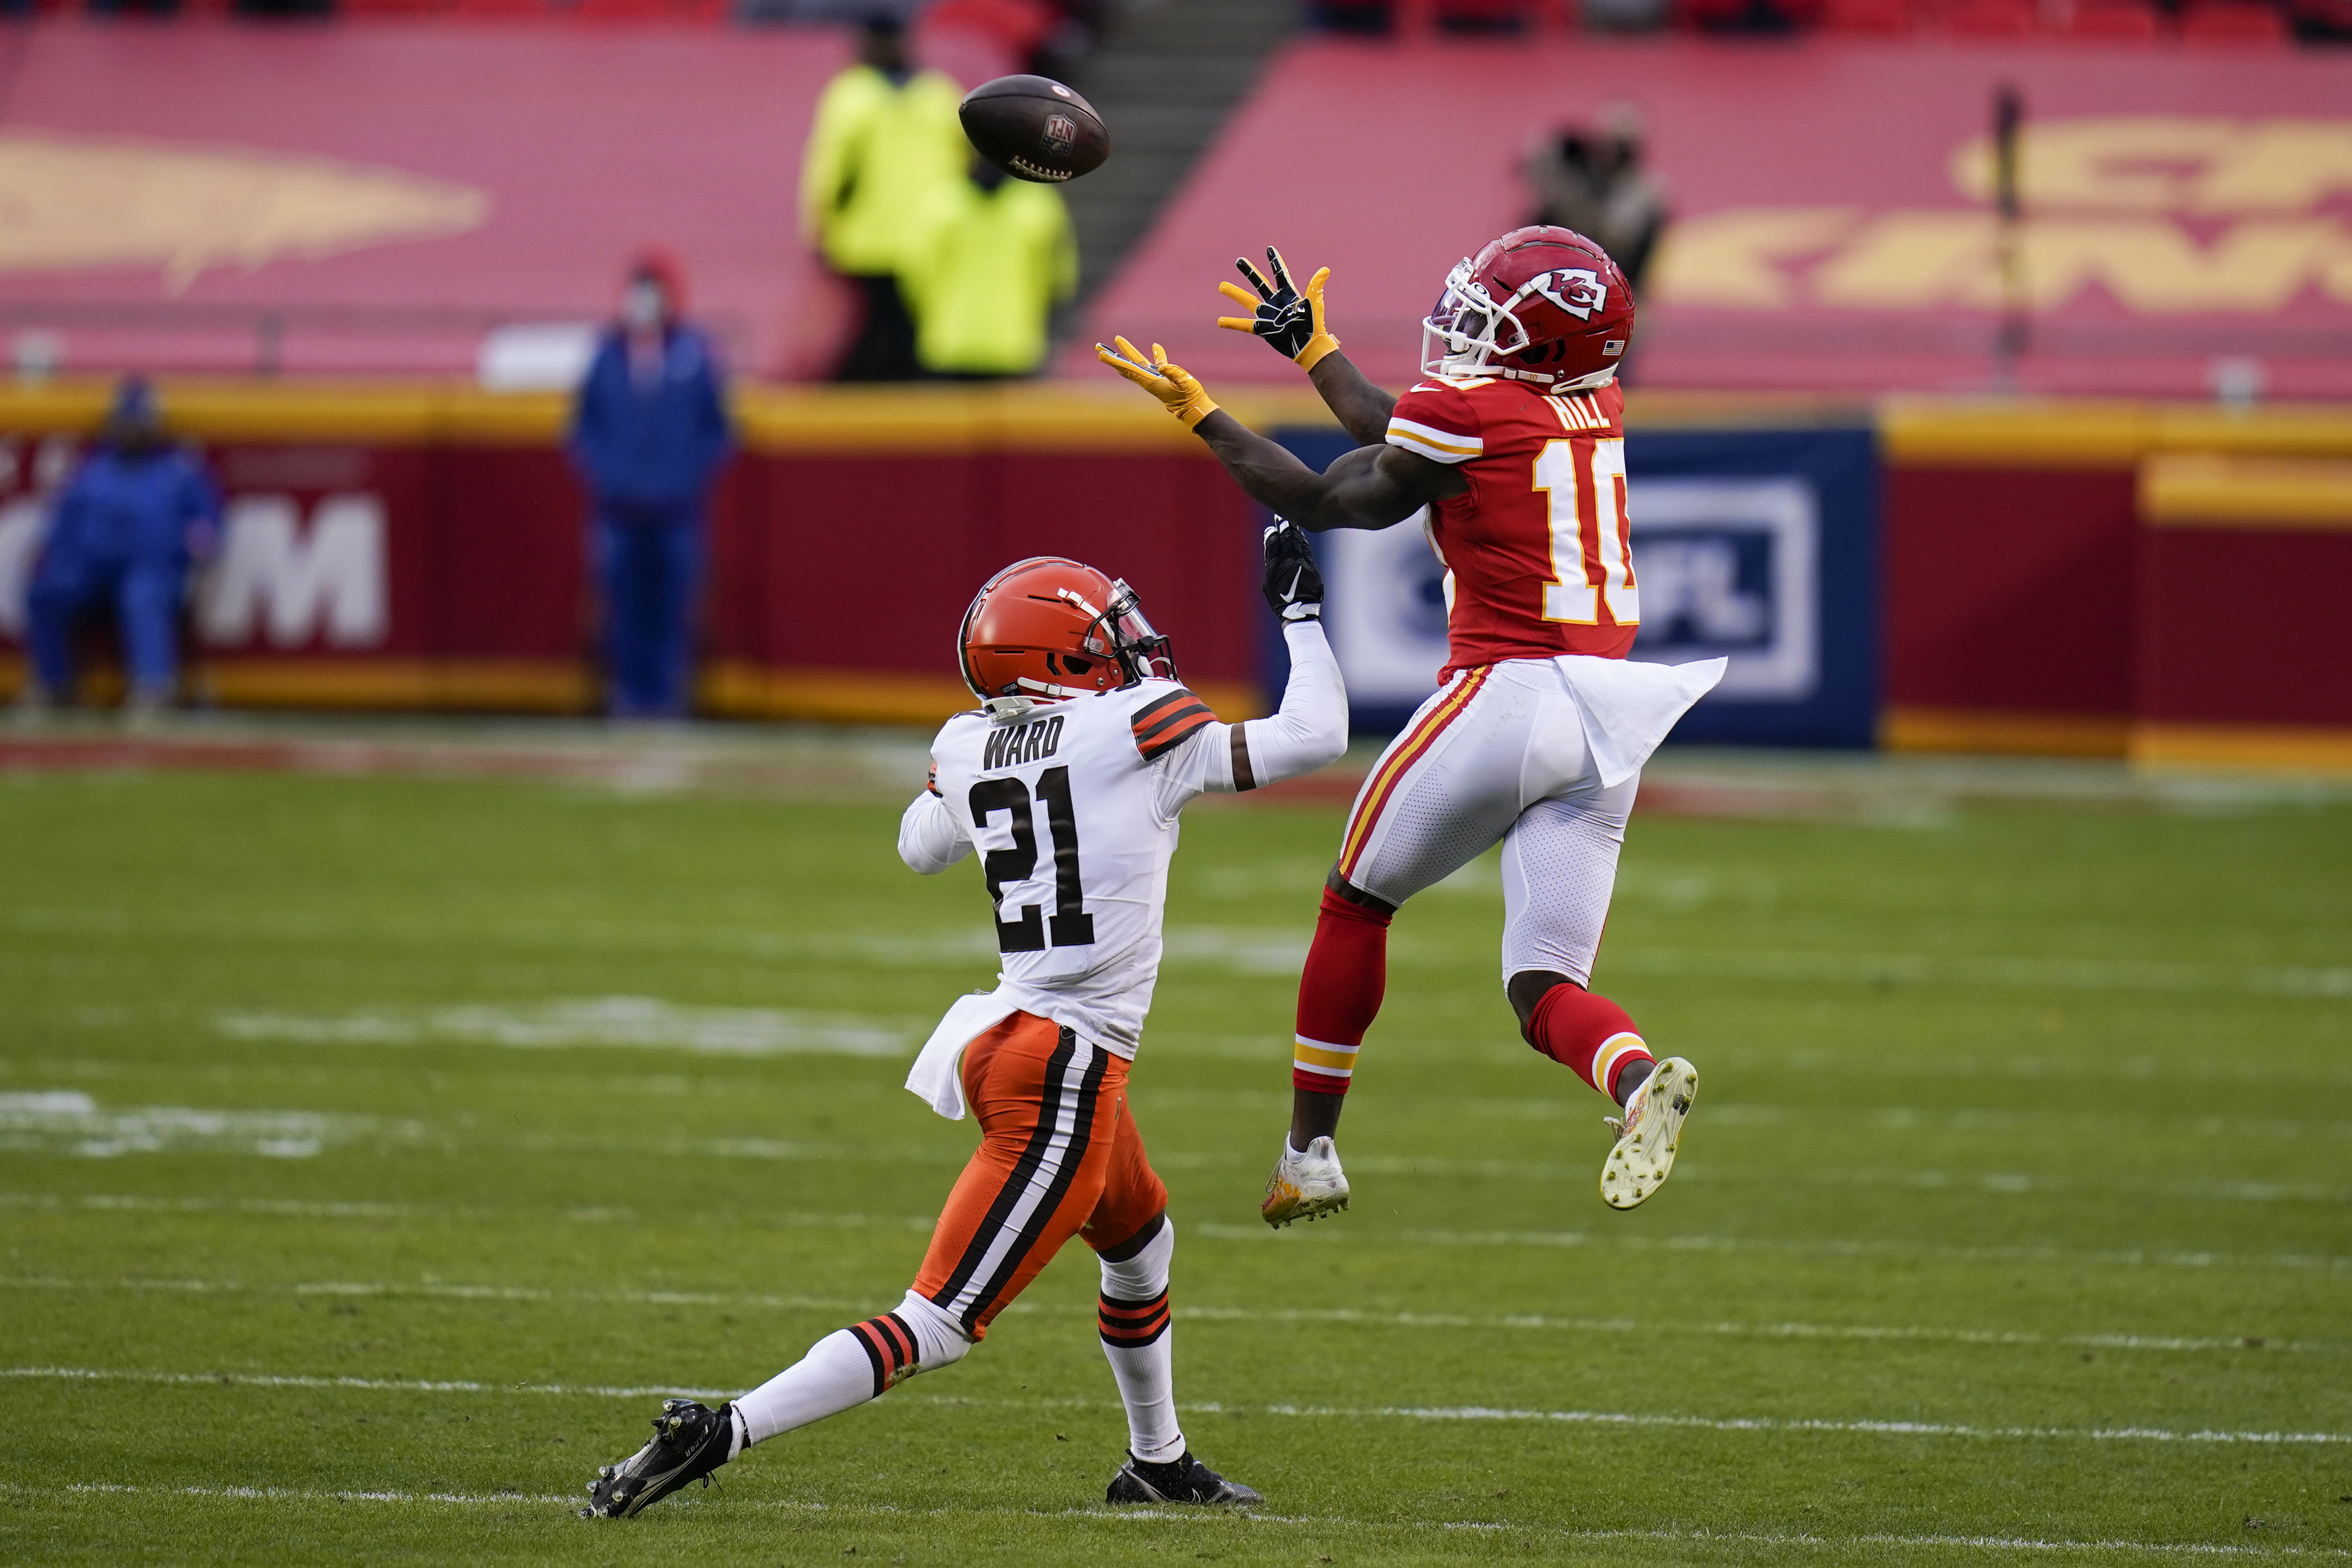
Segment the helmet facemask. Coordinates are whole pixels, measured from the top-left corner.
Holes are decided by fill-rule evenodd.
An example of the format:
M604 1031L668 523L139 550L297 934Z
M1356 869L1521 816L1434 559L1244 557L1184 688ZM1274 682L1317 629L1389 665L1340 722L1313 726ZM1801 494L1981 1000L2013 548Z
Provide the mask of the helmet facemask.
M1179 679L1170 638L1156 632L1143 614L1136 593L1121 579L1113 583L1113 597L1099 623L1107 627L1114 654L1129 685L1148 679ZM1095 628L1089 627L1089 641Z
M1475 376L1486 373L1496 357L1515 353L1528 347L1530 341L1524 326L1506 306L1497 302L1474 275L1473 262L1465 258L1449 272L1442 297L1423 324L1422 373L1432 375Z

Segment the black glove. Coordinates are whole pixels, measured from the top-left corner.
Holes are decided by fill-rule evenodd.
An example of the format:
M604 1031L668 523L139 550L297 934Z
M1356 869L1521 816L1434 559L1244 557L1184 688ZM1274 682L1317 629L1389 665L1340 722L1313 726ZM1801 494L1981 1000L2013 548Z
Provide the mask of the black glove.
M1219 291L1254 312L1249 318L1220 317L1217 324L1222 328L1253 332L1307 370L1340 344L1324 328L1323 291L1330 268L1318 269L1303 292L1292 279L1278 251L1269 247L1266 252L1273 279L1270 283L1246 258L1237 258L1236 267L1256 293L1229 282L1220 283Z
M1307 534L1295 524L1277 518L1276 525L1265 530L1263 594L1273 613L1285 622L1318 618L1325 590Z

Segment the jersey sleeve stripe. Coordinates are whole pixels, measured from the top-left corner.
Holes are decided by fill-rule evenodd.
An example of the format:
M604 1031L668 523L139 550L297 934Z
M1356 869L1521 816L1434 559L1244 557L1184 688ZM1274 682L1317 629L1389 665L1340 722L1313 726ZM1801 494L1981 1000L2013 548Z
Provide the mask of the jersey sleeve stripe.
M1167 718L1153 727L1152 734L1137 736L1139 750L1145 761L1153 761L1178 746L1203 728L1215 721L1213 714L1207 708L1196 704Z
M1152 717L1161 713L1171 706L1197 700L1188 689L1179 689L1144 706L1131 716L1131 721L1139 732Z
M1387 427L1387 442L1444 463L1455 464L1483 455L1483 437L1443 430L1399 417L1392 417Z

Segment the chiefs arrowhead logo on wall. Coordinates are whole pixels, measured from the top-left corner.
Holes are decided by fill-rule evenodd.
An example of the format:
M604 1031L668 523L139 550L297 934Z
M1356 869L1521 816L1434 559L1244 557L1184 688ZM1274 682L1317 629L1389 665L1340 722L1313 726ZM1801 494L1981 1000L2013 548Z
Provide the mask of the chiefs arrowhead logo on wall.
M249 269L280 259L311 260L397 241L436 238L469 232L485 223L491 203L486 191L396 170L280 152L11 129L0 134L0 273L161 267L167 292L180 293L208 268L230 266Z
M1593 313L1605 309L1607 288L1591 269L1563 269L1539 275L1528 285L1548 300L1580 320L1589 321Z

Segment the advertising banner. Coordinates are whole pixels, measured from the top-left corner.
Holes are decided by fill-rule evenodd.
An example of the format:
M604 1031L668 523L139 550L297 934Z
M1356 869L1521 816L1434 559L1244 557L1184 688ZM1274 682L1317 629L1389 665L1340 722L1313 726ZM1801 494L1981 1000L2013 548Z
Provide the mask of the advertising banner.
M1643 621L1632 658L1673 663L1727 656L1726 679L1676 728L1676 740L1862 747L1873 744L1878 685L1877 566L1878 488L1874 440L1869 430L1636 431L1628 435L1629 508ZM1410 523L1380 531L1333 531L1317 540L1331 595L1325 614L1360 727L1392 729L1431 692L1446 656L1444 570L1419 528ZM1349 446L1339 435L1297 432L1285 442L1308 464L1327 465Z
M741 717L936 722L971 701L957 670L955 628L979 584L1007 563L1034 554L1071 554L1129 581L1174 645L1185 678L1223 716L1246 719L1264 709L1255 638L1256 536L1248 504L1205 453L1173 443L1180 431L1150 410L1134 410L1140 437L1079 449L1068 421L1054 426L1064 449L1033 450L976 423L994 403L952 396L908 405L935 425L902 430L867 406L810 450L810 412L747 402L743 446L709 498L709 569L700 616L700 710ZM239 705L583 711L599 704L600 604L585 548L585 497L554 437L559 409L551 399L520 410L494 401L403 421L391 394L302 402L314 439L270 439L227 403L193 422L224 501L220 549L191 575L180 628L192 699ZM86 437L28 421L0 426L0 699L22 679L27 593L56 504ZM106 701L119 682L113 630L94 606L82 637L87 697ZM38 417L65 422L64 395Z

